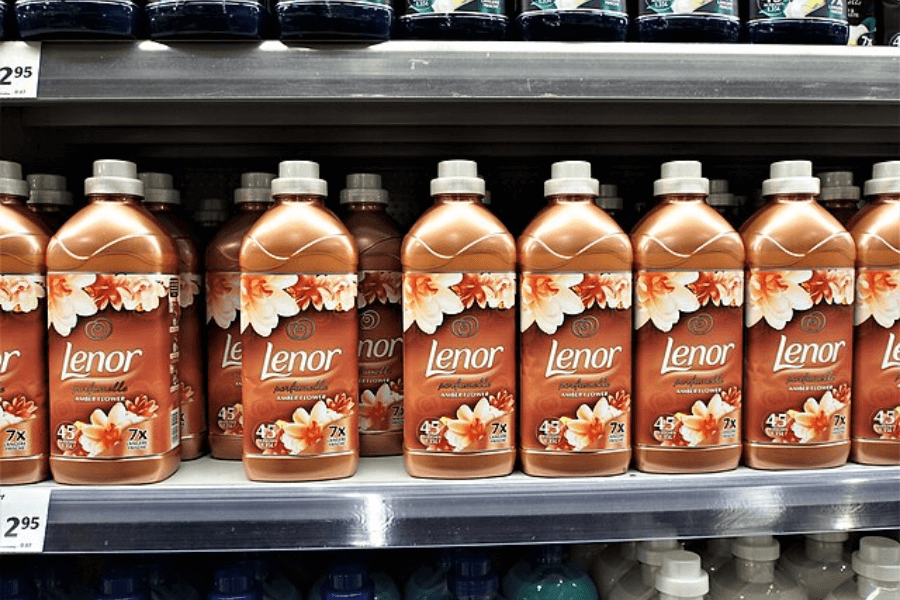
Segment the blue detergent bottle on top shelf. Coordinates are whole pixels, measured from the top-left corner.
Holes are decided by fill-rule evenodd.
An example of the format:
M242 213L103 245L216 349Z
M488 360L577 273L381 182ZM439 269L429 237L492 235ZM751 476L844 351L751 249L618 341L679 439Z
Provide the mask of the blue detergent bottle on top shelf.
M633 3L634 17L634 31L637 41L644 42L675 43L736 43L740 41L742 26L739 10L739 0L635 0Z
M505 592L511 600L598 600L597 590L593 582L584 570L573 563L565 561L565 549L560 545L540 546L530 559L530 570L521 574L521 580L515 588Z
M405 13L399 17L396 29L397 37L406 39L453 41L498 41L506 39L509 19L507 13L506 0L399 0Z
M234 39L257 40L265 37L272 26L272 18L268 9L266 0L147 0L146 10L149 34L152 39L197 39L220 40Z
M276 0L275 9L282 41L382 41L390 38L394 20L394 9L390 0Z
M625 41L628 32L629 22L625 0L519 0L519 15L516 20L516 28L522 39L528 41Z
M144 21L144 0L15 0L15 14L20 37L25 40L106 39L135 39L143 35Z
M847 0L749 0L749 20L747 24L747 38L750 43L759 44L848 45L850 30L847 15Z

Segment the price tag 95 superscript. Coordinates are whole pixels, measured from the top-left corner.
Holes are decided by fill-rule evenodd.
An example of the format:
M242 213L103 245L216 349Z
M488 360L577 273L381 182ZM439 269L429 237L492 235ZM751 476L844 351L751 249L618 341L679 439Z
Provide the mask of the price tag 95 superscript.
M0 42L0 99L13 98L17 99L37 97L41 50L41 44L37 42Z
M3 486L0 490L0 553L37 553L43 551L51 490L49 487L23 487Z

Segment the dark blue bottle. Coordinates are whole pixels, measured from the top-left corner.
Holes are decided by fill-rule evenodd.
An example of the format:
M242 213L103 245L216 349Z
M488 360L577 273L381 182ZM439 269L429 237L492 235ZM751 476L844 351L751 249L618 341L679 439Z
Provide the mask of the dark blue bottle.
M0 600L30 600L34 597L24 580L20 577L16 576L10 576L4 574L0 576Z
M530 41L625 41L628 28L628 17L624 0L521 0L521 12L517 19L517 28L523 40Z
M455 557L453 567L448 578L448 588L454 600L503 600L499 593L499 580L489 556L484 552L480 551L462 550Z
M282 40L326 41L382 41L390 38L394 17L394 11L389 0L277 0L275 9L281 33Z
M900 47L900 0L875 0L879 3L875 10L878 17L877 29L879 45Z
M148 0L146 8L150 38L156 39L262 39L266 34L270 26L271 18L264 0Z
M509 19L506 14L505 0L405 0L406 12L399 20L398 36L407 39L438 40L496 41L506 39Z
M256 588L254 574L248 569L242 568L218 569L214 575L213 587L207 596L207 600L260 600L261 595Z
M849 38L849 29L846 7L846 0L749 0L749 21L747 25L748 42L752 43L785 44L800 44L847 45Z
M140 36L144 20L143 0L16 0L15 7L16 18L20 35L24 39L134 39Z
M739 41L741 30L741 22L738 11L738 0L638 0L638 15L635 21L635 30L638 41L646 42L707 43L735 43Z
M101 578L100 588L99 592L95 595L95 600L148 600L148 595L145 586L136 572L126 569L113 569L104 573Z

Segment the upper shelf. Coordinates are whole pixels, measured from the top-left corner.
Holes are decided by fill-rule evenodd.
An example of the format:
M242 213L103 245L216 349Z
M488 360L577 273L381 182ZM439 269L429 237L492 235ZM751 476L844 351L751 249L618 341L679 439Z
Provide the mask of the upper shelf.
M893 103L900 101L900 55L895 48L607 43L467 42L390 42L367 46L288 46L274 40L258 43L160 43L147 41L131 43L44 43L38 100L251 100L330 100L351 101L466 100L486 101L523 100L546 102L602 100L768 102Z
M728 473L672 476L635 473L609 478L538 479L518 473L499 479L452 481L416 480L405 475L401 458L362 459L358 474L348 480L291 484L263 484L246 481L241 464L203 458L186 464L168 481L150 486L76 487L42 483L52 488L45 552L283 549L481 545L747 535L766 533L778 534L842 530L900 528L900 467L868 467L851 464L833 470L769 472L741 468Z

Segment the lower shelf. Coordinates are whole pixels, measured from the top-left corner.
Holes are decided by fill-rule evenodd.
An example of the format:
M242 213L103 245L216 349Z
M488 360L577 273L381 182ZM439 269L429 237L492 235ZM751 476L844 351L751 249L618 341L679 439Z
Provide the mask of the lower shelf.
M635 473L609 478L538 479L518 473L499 479L456 481L419 480L406 475L401 457L362 459L357 476L341 481L287 484L265 484L246 481L241 464L204 458L186 464L168 481L150 486L75 487L44 482L52 488L45 552L94 552L295 549L515 544L541 542L617 541L661 537L701 537L815 532L840 530L900 528L900 467L869 467L851 464L834 470L767 472L742 468L728 473L672 476Z

